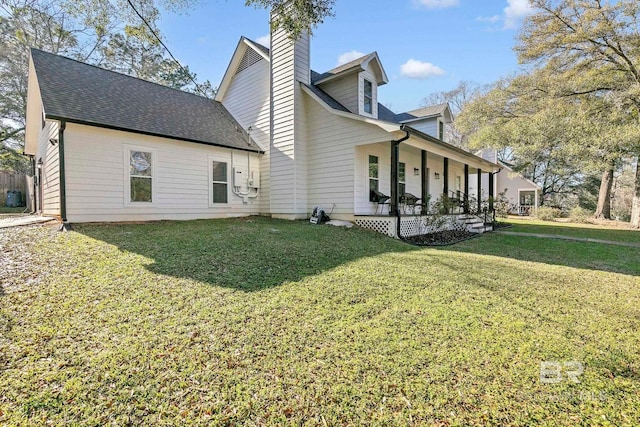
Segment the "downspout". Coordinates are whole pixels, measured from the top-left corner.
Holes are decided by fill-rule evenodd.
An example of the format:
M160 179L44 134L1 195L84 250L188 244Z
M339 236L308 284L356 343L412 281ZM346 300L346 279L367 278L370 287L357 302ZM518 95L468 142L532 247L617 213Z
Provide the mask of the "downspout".
M489 174L490 178L489 185L489 191L490 195L489 202L489 210L492 218L492 222L495 226L496 221L495 208L494 202L495 202L495 195L490 193L495 193L497 184L497 179L496 175L502 171L502 168L498 168Z
M396 218L396 233L398 238L401 239L401 221L399 207L399 196L398 191L399 183L398 179L399 159L399 145L410 137L410 133L405 128L404 123L399 129L405 132L405 136L397 140L391 140L392 160L392 186L391 190L392 200L392 205Z
M60 212L62 223L59 231L66 231L68 227L67 225L66 198L66 188L65 167L64 144L64 131L66 127L66 120L61 120L58 132L59 165L60 173L59 177L60 181Z
M36 180L38 180L37 173L37 169L35 155L29 155L31 162L31 168L33 179L33 197L31 202L32 204L31 209L32 207L32 214L36 214L38 200L37 197L37 186L41 184Z

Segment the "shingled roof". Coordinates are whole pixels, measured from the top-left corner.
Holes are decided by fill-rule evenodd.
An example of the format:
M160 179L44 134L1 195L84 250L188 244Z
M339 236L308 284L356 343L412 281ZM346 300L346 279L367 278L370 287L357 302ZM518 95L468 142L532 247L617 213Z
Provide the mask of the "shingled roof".
M420 118L433 117L431 116L443 115L449 105L446 102L441 104L433 105L413 110L403 113L397 115L399 121L408 121Z
M329 77L342 74L351 70L359 69L363 63L375 56L375 53L371 53L341 65L321 74L316 75L313 81L315 82L324 80Z
M249 138L247 134L220 102L83 63L36 49L31 49L31 55L41 93L44 110L47 118L144 134L261 153L261 148Z

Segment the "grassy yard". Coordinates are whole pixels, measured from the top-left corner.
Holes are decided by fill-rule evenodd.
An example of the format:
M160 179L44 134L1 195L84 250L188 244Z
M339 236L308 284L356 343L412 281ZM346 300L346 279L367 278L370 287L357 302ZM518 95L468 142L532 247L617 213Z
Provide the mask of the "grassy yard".
M640 251L618 246L492 234L441 249L413 247L363 230L255 218L148 224L78 226L64 234L47 227L0 229L0 425L424 425L638 425L640 421ZM563 365L561 382L549 384L540 381L540 362L581 362L584 371L572 382L566 374L580 365Z

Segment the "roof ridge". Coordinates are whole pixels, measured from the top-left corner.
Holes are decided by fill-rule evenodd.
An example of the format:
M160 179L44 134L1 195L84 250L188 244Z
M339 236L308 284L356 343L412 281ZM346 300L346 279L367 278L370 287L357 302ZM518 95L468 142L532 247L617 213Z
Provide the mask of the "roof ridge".
M268 51L270 51L270 48L250 38L245 36L241 36L241 38L254 44L258 47L261 47Z
M442 103L434 104L421 107L407 111L405 112L411 114L417 112L423 111L429 109L437 110L436 109L436 107L442 107L443 111L448 105L447 101Z
M329 70L322 74L325 74L333 72L333 71L343 67L346 69L350 68L360 63L364 62L364 58L367 58L374 55L377 55L377 51L374 51L367 54L360 56L359 57L347 62L343 64L338 65L335 67ZM354 65L349 65L352 64Z
M168 86L155 82L138 77L101 67L97 65L85 62L63 55L53 53L37 48L31 47L30 52L36 51L37 52L61 58L70 61L74 62L78 64L95 68L99 70L104 71L146 83L151 84L158 86L162 88L168 89L179 92L183 94L190 95L207 100L212 101L219 102L211 98L205 97L205 96L190 92Z

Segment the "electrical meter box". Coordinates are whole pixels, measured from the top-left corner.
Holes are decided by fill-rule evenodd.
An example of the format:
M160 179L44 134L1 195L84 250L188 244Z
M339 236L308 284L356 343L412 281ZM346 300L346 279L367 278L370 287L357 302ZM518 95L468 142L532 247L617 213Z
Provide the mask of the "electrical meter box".
M251 171L249 176L248 183L248 187L251 188L259 189L260 187L260 172L258 171Z

